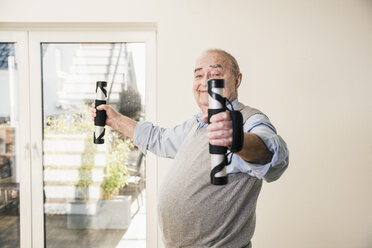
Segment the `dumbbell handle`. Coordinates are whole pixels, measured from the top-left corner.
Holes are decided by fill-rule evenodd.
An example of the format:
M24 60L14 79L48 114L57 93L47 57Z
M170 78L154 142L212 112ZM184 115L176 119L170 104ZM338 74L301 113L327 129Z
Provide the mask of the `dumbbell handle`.
M104 110L97 110L96 113L95 122L94 143L97 144L102 144L104 143L104 139L106 118L106 111ZM97 108L99 105L106 104L107 93L106 89L107 85L107 82L103 81L97 81L96 86L96 94L95 107Z
M209 151L211 155L211 173L210 175L211 179L211 183L215 185L223 185L228 183L228 178L226 172L226 157L227 147L221 146L217 146L209 144ZM210 122L210 118L215 114L225 111L225 99L223 96L223 90L225 86L225 83L223 79L211 79L207 81L208 87L209 101L208 118L208 122Z

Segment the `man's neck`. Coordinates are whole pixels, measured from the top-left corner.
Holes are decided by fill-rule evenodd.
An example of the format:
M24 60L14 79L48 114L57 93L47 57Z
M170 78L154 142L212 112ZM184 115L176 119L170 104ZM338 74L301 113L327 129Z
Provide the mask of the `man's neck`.
M208 108L206 107L202 107L201 110L202 116L207 115L208 115Z

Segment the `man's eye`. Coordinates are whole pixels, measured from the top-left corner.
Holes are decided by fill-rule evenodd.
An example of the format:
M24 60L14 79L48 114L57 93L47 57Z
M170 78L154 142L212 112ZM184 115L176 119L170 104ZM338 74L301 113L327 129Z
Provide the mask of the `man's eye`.
M202 78L202 75L196 75L195 78Z

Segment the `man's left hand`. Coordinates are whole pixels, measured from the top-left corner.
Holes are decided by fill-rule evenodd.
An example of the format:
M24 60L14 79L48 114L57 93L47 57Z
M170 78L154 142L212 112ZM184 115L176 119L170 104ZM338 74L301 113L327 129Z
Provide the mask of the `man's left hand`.
M207 137L209 141L210 144L218 146L224 146L230 148L232 144L232 133L233 133L231 117L229 112L222 112L212 116L210 120L211 123L208 125L207 130ZM203 122L207 123L208 119L208 116L203 116Z

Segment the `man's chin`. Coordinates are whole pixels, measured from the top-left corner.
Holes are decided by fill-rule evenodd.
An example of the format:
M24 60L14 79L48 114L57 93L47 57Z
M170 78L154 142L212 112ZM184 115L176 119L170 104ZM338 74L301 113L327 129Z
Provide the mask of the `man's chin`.
M196 100L199 107L200 108L203 110L204 109L208 109L209 104L208 99L209 101L208 96L208 94L201 94L196 97L195 95L195 100Z
M199 104L200 109L204 112L204 111L208 109L209 105L208 101L200 101Z

